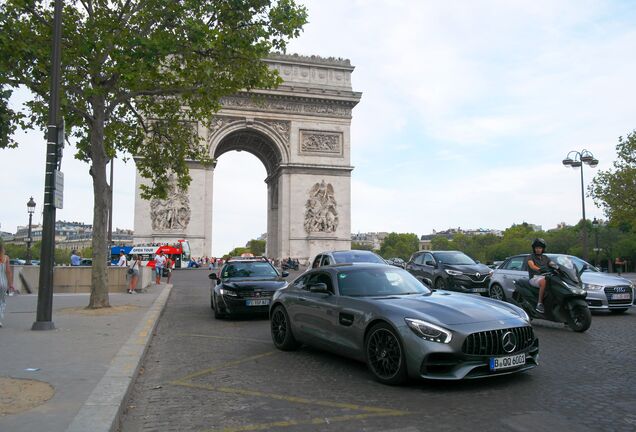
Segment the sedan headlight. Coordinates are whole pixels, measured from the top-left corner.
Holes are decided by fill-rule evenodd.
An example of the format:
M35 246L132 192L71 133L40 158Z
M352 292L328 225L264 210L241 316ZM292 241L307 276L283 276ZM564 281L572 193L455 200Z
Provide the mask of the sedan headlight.
M236 297L237 295L238 294L234 291L229 290L224 288L221 288L219 291L221 295L226 295Z
M602 285L593 284L583 283L583 289L586 291L599 291L604 289L604 286Z
M448 330L441 327L425 321L417 319L405 318L405 322L414 333L425 340L448 344L452 338L452 333Z
M461 271L446 269L445 268L446 273L453 276L459 276L463 274Z

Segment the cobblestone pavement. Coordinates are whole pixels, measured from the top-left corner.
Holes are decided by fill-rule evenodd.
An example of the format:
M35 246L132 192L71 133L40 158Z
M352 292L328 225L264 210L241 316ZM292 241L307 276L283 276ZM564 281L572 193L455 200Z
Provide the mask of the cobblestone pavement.
M122 419L121 432L142 431L223 431L228 432L269 430L285 432L314 431L392 431L410 432L429 431L589 431L636 431L636 309L622 316L595 314L591 330L579 335L560 325L535 321L534 327L541 344L541 366L527 373L482 380L459 382L419 382L401 387L384 386L374 381L363 364L305 347L295 352L279 352L272 345L267 319L214 320L209 305L208 271L177 271L174 278L175 286L146 357L143 372L135 384Z

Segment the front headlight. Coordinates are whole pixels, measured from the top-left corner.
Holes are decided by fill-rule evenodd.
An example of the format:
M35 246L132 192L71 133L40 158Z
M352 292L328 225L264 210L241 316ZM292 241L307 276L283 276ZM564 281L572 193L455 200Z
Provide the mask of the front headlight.
M448 330L428 322L417 319L405 318L405 322L414 333L425 340L448 344L452 338L452 333Z
M459 276L463 274L461 271L446 269L445 268L445 272L450 275L455 276Z
M236 297L237 295L238 294L234 291L229 290L227 289L221 288L219 291L221 295L226 295Z
M604 286L600 285L583 283L583 289L586 291L599 291L604 289Z

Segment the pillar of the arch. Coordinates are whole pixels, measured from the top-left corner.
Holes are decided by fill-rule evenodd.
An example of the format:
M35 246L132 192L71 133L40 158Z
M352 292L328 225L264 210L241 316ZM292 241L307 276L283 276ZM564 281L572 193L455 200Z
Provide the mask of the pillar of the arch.
M280 187L279 183L280 179L277 175L276 177L271 177L266 180L268 197L267 202L267 232L266 255L271 258L280 258L281 254L279 239L280 241L278 226L279 228L279 207L280 199L279 195Z

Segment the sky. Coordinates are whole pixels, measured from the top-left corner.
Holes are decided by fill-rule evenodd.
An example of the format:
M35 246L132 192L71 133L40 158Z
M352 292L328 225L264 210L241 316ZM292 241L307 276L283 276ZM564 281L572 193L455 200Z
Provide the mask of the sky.
M450 228L474 229L479 228L505 229L515 223L530 222L549 229L561 222L574 225L581 219L580 171L564 167L561 162L570 151L590 150L600 162L597 168L584 167L585 186L599 170L611 169L618 137L636 129L636 56L636 2L626 1L549 0L517 1L503 0L450 2L405 0L301 1L308 7L309 21L300 37L290 43L287 53L348 58L355 67L352 77L353 90L362 92L361 102L354 108L351 130L352 187L351 232L410 232L421 235ZM247 152L230 152L220 157L215 171L213 255L220 255L266 232L266 174L263 165ZM0 230L12 232L29 221L25 205L31 195L41 207L44 179L45 141L40 132L19 132L20 148L0 151ZM87 164L72 159L73 149L67 146L62 166L65 176L64 209L57 211L57 219L92 222L92 187ZM115 162L114 227L134 228L134 163ZM586 217L604 217L589 196L586 200ZM17 107L29 95L20 92L11 101ZM237 190L247 190L246 199L237 200Z

